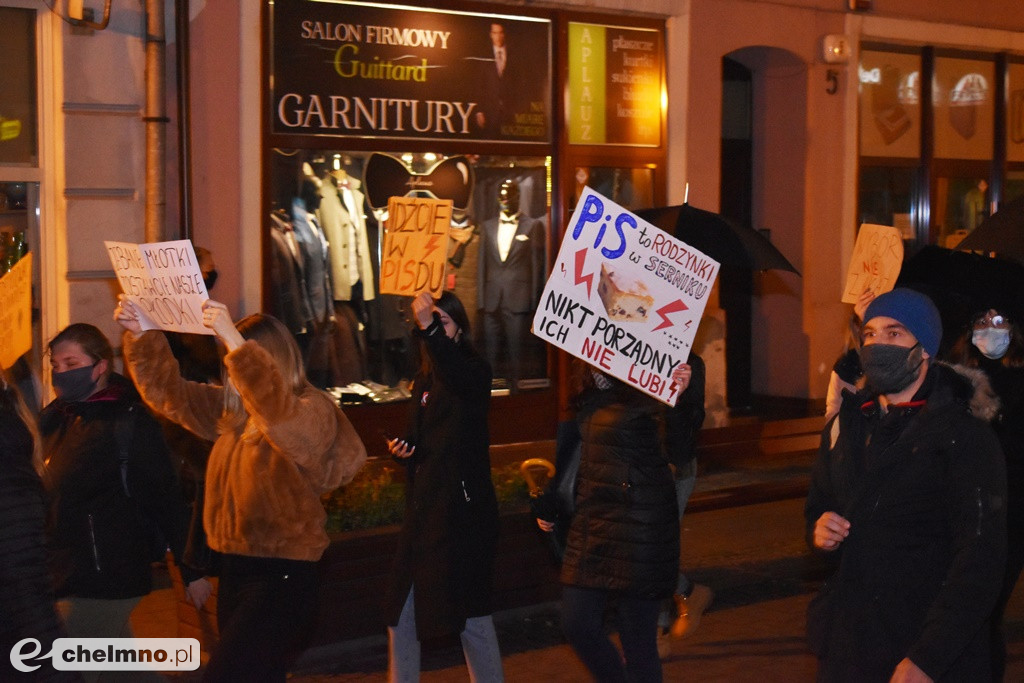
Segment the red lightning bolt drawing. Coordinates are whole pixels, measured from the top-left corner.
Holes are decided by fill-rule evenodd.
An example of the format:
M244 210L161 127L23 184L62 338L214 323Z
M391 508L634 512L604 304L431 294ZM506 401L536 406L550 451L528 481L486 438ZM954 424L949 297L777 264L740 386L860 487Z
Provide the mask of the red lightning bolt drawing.
M589 298L594 274L590 273L583 276L582 272L586 259L587 249L582 249L576 252L575 259L575 284L586 283Z
M439 247L440 236L436 235L432 235L428 240L424 248L424 257L430 254L434 250Z
M688 308L685 303L678 299L654 311L662 318L662 322L653 330L656 331L667 327L671 327L674 323L668 318L668 314L687 310Z

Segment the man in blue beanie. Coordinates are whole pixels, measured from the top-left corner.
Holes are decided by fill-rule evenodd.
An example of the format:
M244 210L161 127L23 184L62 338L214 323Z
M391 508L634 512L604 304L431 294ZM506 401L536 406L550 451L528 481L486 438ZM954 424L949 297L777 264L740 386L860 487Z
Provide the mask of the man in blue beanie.
M840 411L825 427L805 510L808 543L834 561L834 573L808 608L808 639L819 660L818 681L883 682L991 680L988 620L999 592L1006 547L1005 506L1006 481L1002 453L985 415L998 407L986 403L989 395L952 367L935 363L942 335L941 317L928 296L903 287L877 297L864 312L861 361L868 386L856 394L846 393Z

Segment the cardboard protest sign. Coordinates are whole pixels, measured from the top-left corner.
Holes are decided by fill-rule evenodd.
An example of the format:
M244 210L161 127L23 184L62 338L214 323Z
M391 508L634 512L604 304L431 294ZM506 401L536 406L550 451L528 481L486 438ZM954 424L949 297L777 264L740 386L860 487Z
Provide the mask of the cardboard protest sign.
M842 299L843 303L856 303L859 296L870 289L876 296L892 290L899 275L903 260L903 242L901 232L895 227L870 224L862 224L859 231L852 256Z
M27 253L18 260L9 272L0 277L0 365L9 369L19 357L31 349L32 343L31 314L32 253Z
M551 275L545 287L533 323L533 334L669 405L674 405L680 392L670 378L675 367L687 359L711 288L719 270L718 262L646 222L588 187L581 197L572 216Z
M429 198L391 196L388 201L388 217L386 221L380 272L380 293L412 296L428 290L436 299L443 291L448 236L452 218L452 201Z
M139 309L141 329L161 329L167 331L213 335L213 331L202 324L202 304L209 298L192 244L188 239L164 242L139 244L105 241L105 246L123 292Z

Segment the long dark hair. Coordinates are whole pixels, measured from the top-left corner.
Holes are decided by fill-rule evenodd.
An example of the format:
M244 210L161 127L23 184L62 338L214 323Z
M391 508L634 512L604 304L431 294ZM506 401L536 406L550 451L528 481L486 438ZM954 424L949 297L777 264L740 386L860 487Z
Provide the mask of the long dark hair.
M448 315L461 331L456 343L467 354L476 354L472 340L470 319L461 300L452 291L444 291L439 298L435 300L434 305ZM425 374L429 374L432 368L430 356L420 346L420 370Z

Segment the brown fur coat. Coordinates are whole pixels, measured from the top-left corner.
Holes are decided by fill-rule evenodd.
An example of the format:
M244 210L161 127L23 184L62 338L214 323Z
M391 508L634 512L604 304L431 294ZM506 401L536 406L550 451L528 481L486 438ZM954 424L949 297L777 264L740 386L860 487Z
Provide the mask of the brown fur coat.
M223 407L223 387L183 380L163 334L152 330L135 339L130 333L124 336L124 358L147 405L201 437L215 442L207 465L204 525L210 547L220 552L249 556L317 561L328 544L320 495L350 481L367 458L363 443L342 411L328 395L308 384L298 396L289 389L269 354L251 340L224 356L229 379L238 390L250 417L242 429L222 432L217 428Z

